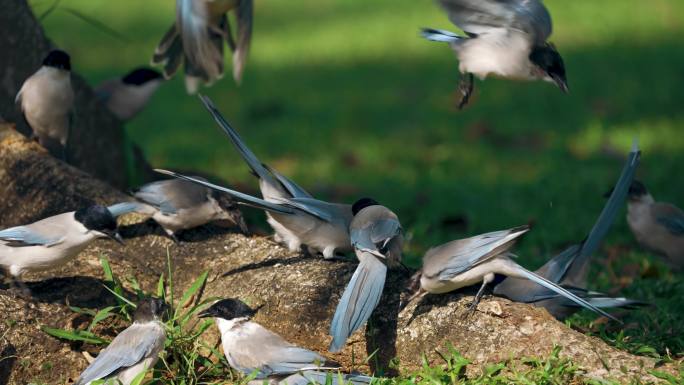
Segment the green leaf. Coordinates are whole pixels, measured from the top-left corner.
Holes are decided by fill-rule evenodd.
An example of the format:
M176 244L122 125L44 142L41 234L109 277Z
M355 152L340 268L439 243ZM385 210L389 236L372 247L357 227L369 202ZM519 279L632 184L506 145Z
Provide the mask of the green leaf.
M70 310L71 310L76 313L81 314L93 316L97 313L94 310L83 308L72 306L68 306Z
M164 274L163 272L160 276L159 280L157 285L156 296L160 298L164 298L165 290L164 278Z
M105 280L108 281L114 282L115 280L112 269L111 268L107 259L103 257L100 257L100 262L104 271Z
M121 301L135 308L138 306L132 302L124 297L122 295L111 289L107 286L105 284L104 288L114 295L116 297Z
M181 299L176 307L174 318L178 318L182 309L186 306L189 301L199 290L205 283L207 279L208 275L208 271L204 271L193 283L185 292L181 298Z
M131 385L141 385L143 382L144 378L146 375L148 371L147 367L146 370L141 371L138 375L136 375L130 384Z
M94 315L93 319L87 329L89 331L91 331L93 327L95 327L98 323L112 315L114 315L110 312L116 307L110 306L105 308L104 308L99 311Z
M138 298L144 298L144 293L135 277L129 277L128 279L131 286L134 290L135 291Z
M667 381L672 384L678 384L677 379L676 377L666 372L655 370L650 370L647 372L657 378Z
M70 331L42 326L41 329L44 332L49 335L57 338L62 339L73 341L81 341L93 344L103 344L108 343L108 341L99 337L92 333L88 331L82 331L78 330Z

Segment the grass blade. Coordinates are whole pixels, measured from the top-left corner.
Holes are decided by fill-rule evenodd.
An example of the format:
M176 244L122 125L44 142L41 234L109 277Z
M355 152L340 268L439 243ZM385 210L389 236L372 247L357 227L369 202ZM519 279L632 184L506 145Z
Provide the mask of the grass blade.
M88 331L81 331L77 330L73 331L69 331L61 329L53 328L42 326L41 329L44 332L49 335L57 338L62 339L73 341L82 341L87 343L96 344L103 344L108 343L108 341L99 337L92 333Z
M181 310L188 304L190 300L200 289L205 283L207 279L208 275L208 271L206 271L201 274L185 292L181 298L181 299L177 305L175 312L175 318L178 318Z

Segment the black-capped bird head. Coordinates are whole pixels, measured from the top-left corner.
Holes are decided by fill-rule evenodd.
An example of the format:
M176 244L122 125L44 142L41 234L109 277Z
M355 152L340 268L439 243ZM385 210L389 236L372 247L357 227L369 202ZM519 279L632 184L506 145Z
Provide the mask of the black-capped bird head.
M169 308L169 307L163 299L154 297L150 297L142 300L138 303L136 310L133 316L135 322L149 322L155 320L160 320L163 318L164 314Z
M530 61L536 65L539 68L542 78L547 81L552 82L558 86L563 92L568 93L569 91L564 63L562 57L556 49L554 45L550 43L546 43L544 46L535 46L529 56Z
M256 311L240 300L232 298L226 298L215 303L210 307L199 314L199 318L214 317L229 320L240 318L252 318L256 313Z
M628 200L634 202L639 201L650 194L643 183L637 180L633 180L628 190L627 195ZM609 198L612 194L615 188L611 188L609 191L604 194L604 198Z
M51 67L67 71L71 71L70 57L65 51L59 50L53 50L43 59L43 66Z
M212 190L212 196L217 202L222 211L220 215L219 219L223 221L227 221L239 227L243 233L248 233L248 227L236 201L226 194L220 194L217 190Z
M122 238L121 237L117 230L117 223L115 218L109 210L105 206L99 205L94 205L77 210L74 215L74 218L84 226L89 231L96 233L100 237L106 237L123 244Z
M123 84L136 85L141 85L145 84L150 81L157 80L162 80L162 74L155 70L149 68L141 67L133 70L126 75L122 79Z
M378 205L380 204L375 200L371 198L367 198L362 198L356 201L352 206L352 211L353 215L355 215L366 207Z
M633 180L629 188L628 193L628 199L632 201L637 201L648 195L649 193L644 184L637 180Z

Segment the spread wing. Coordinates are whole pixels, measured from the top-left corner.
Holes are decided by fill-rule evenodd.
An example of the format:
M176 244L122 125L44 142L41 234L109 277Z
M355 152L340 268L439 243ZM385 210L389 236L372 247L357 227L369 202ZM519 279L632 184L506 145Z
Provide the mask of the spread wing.
M329 203L312 198L300 197L301 198L278 199L274 199L286 206L296 208L322 220L329 223L335 220L331 206L333 206Z
M480 263L496 256L508 250L513 245L513 241L524 233L528 231L528 227L524 226L507 230L491 232L473 237L450 242L436 248L429 250L426 254L424 260L424 274L429 277L436 277L441 280L448 280Z
M104 378L116 372L121 369L135 365L145 358L154 353L155 348L164 343L165 335L162 327L154 323L139 324L135 323L122 332L112 341L108 347L104 349L80 376L75 385L82 385L100 379Z
M264 165L267 170L271 172L271 173L291 195L292 197L297 198L313 198L309 193L300 186L290 179L281 174L275 170L268 166Z
M0 240L5 241L8 245L16 247L25 246L44 246L49 247L62 243L65 237L45 234L28 226L19 226L10 228L0 231Z
M498 29L516 29L532 36L532 40L539 45L544 44L552 32L552 22L549 12L540 0L438 0L440 4L446 11L451 22L469 34L482 34L491 32Z

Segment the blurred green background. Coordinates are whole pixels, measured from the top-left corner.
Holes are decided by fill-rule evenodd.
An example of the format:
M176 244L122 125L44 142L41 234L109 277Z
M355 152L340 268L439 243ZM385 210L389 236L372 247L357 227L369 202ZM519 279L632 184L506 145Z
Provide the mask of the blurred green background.
M638 138L643 154L638 177L644 181L657 199L684 205L684 178L680 178L684 156L684 2L677 0L602 0L546 0L554 21L553 41L565 59L571 93L565 96L551 84L510 82L494 79L476 83L476 93L467 110L456 112L457 62L446 45L424 41L417 32L423 26L455 30L433 1L386 0L272 1L257 0L252 50L241 86L231 80L229 58L226 78L203 92L211 97L261 159L323 199L352 203L359 196L372 196L397 212L411 239L407 252L409 263L416 266L422 253L432 245L468 235L530 223L535 227L516 249L524 266L535 268L566 245L583 239L604 205L603 195L615 181L634 137ZM149 62L153 49L174 18L174 0L119 1L65 0L43 20L49 38L72 55L73 69L94 84ZM626 337L613 330L603 336L647 355L651 346L660 354L684 352L680 326L684 320L682 275L673 274L651 255L638 248L621 216L596 258L591 287L658 302L658 308L638 311L628 317ZM256 181L197 99L186 95L181 77L176 77L160 89L146 110L127 125L127 131L155 167L192 169L217 175L245 192L256 192ZM99 21L127 38L123 42L64 10L70 7ZM587 314L572 321L599 334L603 327L590 324L593 315ZM38 16L47 10L54 1L38 0L31 2ZM248 217L255 226L267 229L261 213L251 212Z

